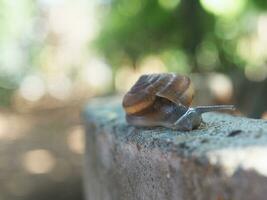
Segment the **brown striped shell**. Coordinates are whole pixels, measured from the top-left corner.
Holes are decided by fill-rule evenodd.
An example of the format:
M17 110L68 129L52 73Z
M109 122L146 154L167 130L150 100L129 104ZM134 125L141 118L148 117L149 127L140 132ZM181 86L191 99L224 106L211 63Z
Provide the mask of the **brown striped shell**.
M128 93L124 96L123 101L123 106L128 116L129 115L133 115L141 112L147 109L152 106L158 98L163 98L179 106L189 107L192 101L194 92L193 89L192 84L189 78L185 76L172 73L163 73L159 74L154 74L142 75L138 80L132 87Z
M205 106L189 107L193 98L193 93L194 95L192 84L188 77L171 73L164 73L162 74L156 74L142 75L129 91L123 98L123 106L126 112L126 121L131 125L142 127L150 127L161 126L181 131L189 131L199 127L202 122L202 118L201 116L203 113L221 110L234 110L234 105L223 105Z

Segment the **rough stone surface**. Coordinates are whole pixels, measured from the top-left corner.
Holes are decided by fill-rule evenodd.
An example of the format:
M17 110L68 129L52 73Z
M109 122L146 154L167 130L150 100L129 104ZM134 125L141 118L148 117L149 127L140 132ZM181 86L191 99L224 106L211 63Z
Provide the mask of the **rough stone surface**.
M91 101L87 106L83 115L87 132L86 137L85 174L85 187L87 200L207 200L263 200L267 199L267 122L263 120L256 120L215 113L206 113L203 117L206 124L195 130L188 132L179 132L164 128L139 128L128 125L125 121L119 98L102 98Z

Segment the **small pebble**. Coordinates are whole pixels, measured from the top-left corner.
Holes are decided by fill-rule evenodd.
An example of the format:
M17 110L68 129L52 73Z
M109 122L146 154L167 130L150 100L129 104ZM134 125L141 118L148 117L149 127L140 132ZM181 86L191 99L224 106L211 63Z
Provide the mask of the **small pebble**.
M210 141L206 138L204 139L203 140L202 138L201 143L206 143Z
M242 131L243 130L235 130L231 132L228 134L228 137L233 137L240 134Z

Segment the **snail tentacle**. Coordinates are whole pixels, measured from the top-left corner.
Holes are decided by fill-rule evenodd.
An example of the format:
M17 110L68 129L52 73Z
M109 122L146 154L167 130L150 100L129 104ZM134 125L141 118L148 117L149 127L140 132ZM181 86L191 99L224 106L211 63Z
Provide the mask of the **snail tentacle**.
M126 113L126 119L129 124L136 126L141 126L150 127L161 126L183 131L188 131L199 127L202 122L201 114L208 112L222 110L233 110L235 106L229 105L205 106L198 106L194 108L190 107L194 94L194 90L193 85L189 77L172 73L162 73L160 74L148 74L142 75L132 87L125 95L123 99L122 105Z
M235 110L235 106L233 105L214 105L210 106L199 106L195 107L195 110L200 113L203 114L201 113L211 112L223 110Z

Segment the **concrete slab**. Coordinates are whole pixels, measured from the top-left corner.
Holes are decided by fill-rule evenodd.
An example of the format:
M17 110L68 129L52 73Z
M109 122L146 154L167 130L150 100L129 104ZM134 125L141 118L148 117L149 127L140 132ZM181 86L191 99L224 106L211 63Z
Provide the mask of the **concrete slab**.
M186 132L175 131L161 127L153 128L139 128L128 125L125 121L120 98L110 97L91 100L83 114L84 122L86 129L85 180L86 195L88 200L161 200L205 200L209 199L222 200L248 200L253 199L262 200L267 199L267 121L251 119L216 113L207 113L202 116L206 123L197 130Z

